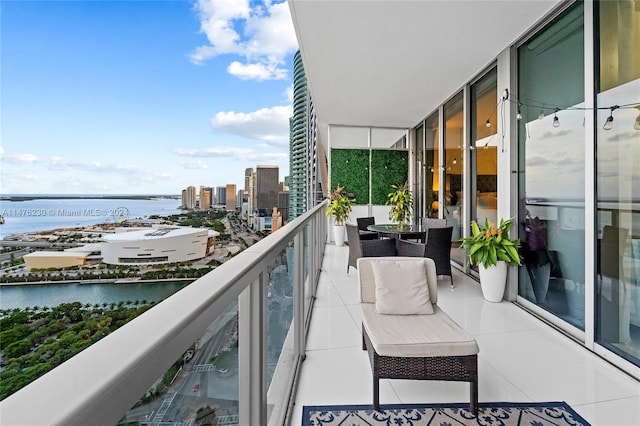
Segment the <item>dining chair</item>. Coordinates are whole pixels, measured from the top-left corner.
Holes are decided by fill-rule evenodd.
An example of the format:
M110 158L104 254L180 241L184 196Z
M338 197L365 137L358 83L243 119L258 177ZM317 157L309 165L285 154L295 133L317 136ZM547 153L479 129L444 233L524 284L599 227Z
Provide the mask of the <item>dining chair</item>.
M425 229L425 249L424 256L433 259L435 263L437 275L449 275L451 282L451 288L453 289L454 285L452 276L451 259L451 241L453 230L453 226L449 226L445 227L433 227Z
M361 241L362 240L373 240L379 238L378 233L373 231L368 230L368 225L375 225L375 217L361 217L356 219Z
M433 218L422 218L422 223L421 221L422 226L424 229L431 228L445 228L447 225L447 220L445 219ZM420 240L420 242L424 243L425 241L423 236Z
M352 266L357 269L357 260L362 257L371 257L392 256L396 255L395 239L386 239L362 240L357 225L346 223L347 239L349 250L347 269L347 275L349 272L349 268Z

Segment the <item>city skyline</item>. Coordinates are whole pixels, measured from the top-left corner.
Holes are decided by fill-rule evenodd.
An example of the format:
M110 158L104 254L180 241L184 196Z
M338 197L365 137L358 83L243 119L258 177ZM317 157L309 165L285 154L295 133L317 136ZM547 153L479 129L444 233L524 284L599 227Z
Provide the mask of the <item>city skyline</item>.
M2 48L2 101L0 160L1 194L176 194L194 182L231 182L242 188L245 169L262 163L277 164L283 176L289 174L288 152L292 94L292 59L297 47L287 2L236 1L229 3L202 0L189 2L3 2L0 8Z

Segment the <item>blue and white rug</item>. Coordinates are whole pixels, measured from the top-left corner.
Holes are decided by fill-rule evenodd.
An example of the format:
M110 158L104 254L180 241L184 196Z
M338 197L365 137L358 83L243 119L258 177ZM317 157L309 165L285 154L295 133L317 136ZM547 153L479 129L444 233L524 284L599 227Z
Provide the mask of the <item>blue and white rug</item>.
M519 425L536 426L558 425L585 426L590 424L564 402L520 403L499 402L495 403L480 403L478 417L474 416L468 409L469 403L443 404L393 404L381 405L381 411L374 411L371 405L303 406L302 426L360 426L379 425L398 426L403 425L420 426L424 425L443 426L472 425L495 426L514 426Z

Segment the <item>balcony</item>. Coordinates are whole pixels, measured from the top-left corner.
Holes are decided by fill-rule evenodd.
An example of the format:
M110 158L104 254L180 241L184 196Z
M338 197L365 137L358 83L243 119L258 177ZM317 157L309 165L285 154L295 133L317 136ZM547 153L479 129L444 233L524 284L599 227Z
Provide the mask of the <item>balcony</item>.
M0 423L8 425L62 424L69 425L113 425L124 419L150 425L193 425L197 407L216 403L218 421L227 424L258 425L300 424L302 405L371 404L372 385L369 363L361 344L356 269L346 274L348 248L325 244L327 229L324 205L320 205L166 300L0 403ZM499 401L565 401L592 424L640 425L640 388L639 383L512 303L495 304L483 301L478 283L455 270L455 289L451 292L447 278L440 283L439 304L453 318L475 336L480 346L479 363L480 402ZM385 380L381 381L381 404L421 402L467 402L469 384L462 383ZM152 405L133 407L191 347L196 349L193 358L183 363L173 378L170 390ZM210 362L213 345L233 347L237 340L237 352L231 352L228 368ZM291 284L292 295L285 291L278 300L274 281L285 276ZM290 324L280 336L269 323L283 320Z
M579 414L593 425L640 425L640 387L638 382L519 307L509 302L491 303L484 300L478 282L454 269L455 289L451 290L447 276L439 282L438 305L475 337L479 345L479 402L565 401ZM306 347L306 358L303 364L298 388L292 425L300 424L303 405L339 405L372 404L372 379L367 353L361 349L361 327L357 287L357 271L351 267L348 277L345 272L348 246L327 245L316 295ZM469 402L469 383L392 380L380 380L380 404Z

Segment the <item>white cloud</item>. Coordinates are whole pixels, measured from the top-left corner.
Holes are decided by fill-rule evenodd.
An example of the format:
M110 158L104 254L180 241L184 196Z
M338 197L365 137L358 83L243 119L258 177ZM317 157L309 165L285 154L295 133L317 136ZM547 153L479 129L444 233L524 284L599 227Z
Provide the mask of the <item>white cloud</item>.
M286 70L278 68L275 64L263 64L259 63L251 64L242 64L234 60L227 68L228 73L237 77L242 80L254 80L261 81L271 79L282 79L286 78L287 74Z
M208 165L203 162L199 160L193 160L195 161L190 161L179 163L186 169L207 169Z
M289 146L289 119L292 114L292 106L276 106L271 108L263 108L253 112L247 113L238 113L233 111L217 113L212 120L212 126L217 132L227 133L249 138L261 140L272 146L281 147Z
M294 92L294 88L293 85L289 85L286 90L284 94L286 99L291 103L293 103Z
M207 37L209 44L197 47L189 56L191 61L196 64L201 64L214 57L226 54L234 54L245 58L244 64L237 61L232 62L227 69L229 73L243 79L267 80L272 79L285 79L289 71L283 67L286 56L297 50L297 42L287 2L273 3L267 0L260 4L251 5L248 0L198 0L195 6L200 22L200 29Z
M289 155L286 153L259 153L247 148L223 147L210 147L212 148L186 149L178 148L173 150L176 154L182 156L206 158L232 158L241 161L273 161L285 159Z

